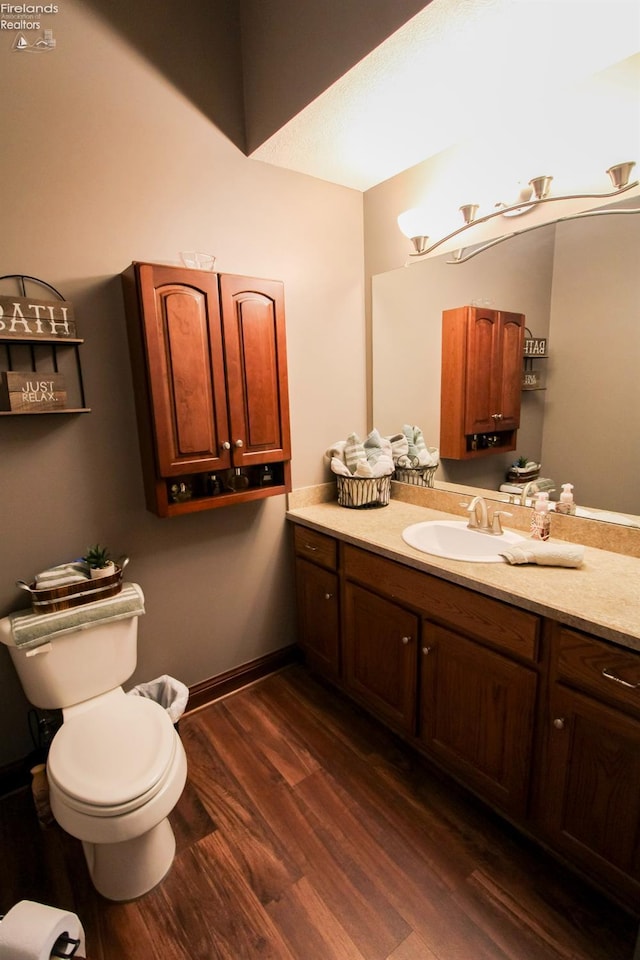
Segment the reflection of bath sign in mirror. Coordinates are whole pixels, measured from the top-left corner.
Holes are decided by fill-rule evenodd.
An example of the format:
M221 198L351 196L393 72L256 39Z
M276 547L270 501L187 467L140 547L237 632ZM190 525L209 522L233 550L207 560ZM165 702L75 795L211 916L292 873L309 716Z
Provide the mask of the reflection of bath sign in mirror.
M26 413L34 413L51 411L65 408L67 401L64 378L60 373L27 373L8 371L0 374L0 409L7 411Z
M524 340L524 348L523 352L525 357L541 357L546 356L547 350L547 342L546 338L535 338L531 337Z

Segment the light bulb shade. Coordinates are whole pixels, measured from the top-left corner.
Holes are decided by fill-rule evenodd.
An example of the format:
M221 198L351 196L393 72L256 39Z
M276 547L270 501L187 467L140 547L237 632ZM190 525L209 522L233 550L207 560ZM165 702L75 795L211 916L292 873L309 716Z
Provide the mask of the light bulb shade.
M426 224L426 216L423 208L416 207L405 211L398 216L397 220L400 231L409 239L416 237L424 237L427 235Z
M465 224L470 224L475 218L480 205L476 204L465 204L461 206L460 205L459 210L462 214Z
M548 195L553 177L551 176L540 176L530 180L529 184L533 189L536 199L543 199Z
M606 171L610 178L615 189L622 189L628 185L632 169L635 165L635 162L631 161L614 165Z

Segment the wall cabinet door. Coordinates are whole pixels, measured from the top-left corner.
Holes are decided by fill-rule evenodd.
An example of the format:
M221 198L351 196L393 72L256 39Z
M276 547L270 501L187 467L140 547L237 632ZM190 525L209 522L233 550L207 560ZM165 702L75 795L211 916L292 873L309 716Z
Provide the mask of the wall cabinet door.
M289 429L288 388L282 283L229 275L220 275L220 287L230 418L230 434L234 466L289 460L291 455Z
M516 448L516 431L520 422L522 367L525 316L515 313L467 306L443 312L442 325L442 366L440 451L443 458L467 459Z
M529 776L532 756L537 675L534 671L451 631L431 623L423 623L420 729L419 737L427 750L439 763L486 799L512 814L522 816L526 813Z
M299 642L310 665L328 677L335 679L340 675L339 591L338 578L336 573L297 557L295 566L297 599Z
M640 898L640 721L579 692L568 689L559 684L552 692L549 720L546 772L540 805L547 832L554 846L596 878L601 885L610 887L637 909Z
M348 581L344 589L345 612L343 637L344 651L344 681L346 690L392 726L408 734L415 734L416 714L417 645L419 636L419 618L404 608Z
M123 276L138 421L148 506L162 517L280 493L290 489L289 471L290 445L283 286L280 282L222 275L157 264L135 263ZM222 471L244 469L247 483L223 485ZM177 490L176 502L171 502L172 491Z

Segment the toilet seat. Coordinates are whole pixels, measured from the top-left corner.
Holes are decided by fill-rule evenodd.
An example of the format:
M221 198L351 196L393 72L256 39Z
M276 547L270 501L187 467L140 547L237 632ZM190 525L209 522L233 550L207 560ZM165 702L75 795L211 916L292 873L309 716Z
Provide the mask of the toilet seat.
M81 813L96 817L113 817L131 812L147 803L162 789L171 774L178 741L177 734L166 711L158 704L146 698L121 696L115 704L109 701L101 703L65 721L52 741L47 764L48 777L61 793L67 806Z

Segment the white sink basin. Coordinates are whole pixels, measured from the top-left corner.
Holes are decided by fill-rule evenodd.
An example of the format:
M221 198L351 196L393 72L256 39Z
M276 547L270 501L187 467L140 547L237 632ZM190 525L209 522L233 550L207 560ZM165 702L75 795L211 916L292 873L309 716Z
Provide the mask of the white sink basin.
M500 535L485 534L468 528L467 521L427 521L411 525L403 530L402 536L406 543L420 551L444 558L472 562L505 562L500 554L506 545L523 542L526 538L506 530Z

